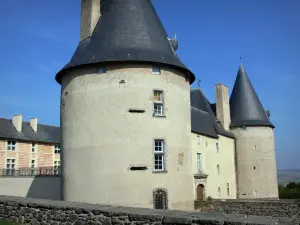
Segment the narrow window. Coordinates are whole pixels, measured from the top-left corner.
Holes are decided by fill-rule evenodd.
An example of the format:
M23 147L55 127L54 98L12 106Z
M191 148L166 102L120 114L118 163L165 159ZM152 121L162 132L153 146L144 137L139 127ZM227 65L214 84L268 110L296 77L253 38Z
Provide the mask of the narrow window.
M16 164L16 160L14 159L7 159L6 170L6 175L11 176L13 176L15 174Z
M155 90L153 93L153 115L156 116L164 116L164 106L163 91L159 91Z
M164 161L165 153L165 144L164 140L155 140L154 147L154 171L165 171L165 165Z
M54 161L54 175L59 175L60 173L60 161Z
M254 144L253 149L256 150L256 145L255 146Z
M219 152L219 143L216 143L216 148L218 154Z
M36 175L36 161L35 160L31 160L31 175Z
M197 135L198 145L200 145L200 135Z
M154 209L168 209L168 198L167 191L162 189L157 189L153 191L153 197Z
M31 146L32 152L32 153L36 152L37 148L37 147L36 143L32 143L32 148Z
M220 175L220 167L221 166L217 165L217 175Z
M97 72L98 74L102 74L107 72L106 66L101 66L97 68Z
M60 154L61 149L60 151L60 145L55 145L55 154Z
M218 187L218 196L221 197L221 189L222 188Z
M156 66L152 66L152 74L157 74L155 75L161 74L161 70L160 67Z
M14 151L16 150L16 142L14 141L8 141L7 144L7 150Z
M230 195L229 183L227 183L227 196L231 196Z
M202 165L201 160L202 156L201 158L201 153L197 153L197 172L200 174L202 170Z

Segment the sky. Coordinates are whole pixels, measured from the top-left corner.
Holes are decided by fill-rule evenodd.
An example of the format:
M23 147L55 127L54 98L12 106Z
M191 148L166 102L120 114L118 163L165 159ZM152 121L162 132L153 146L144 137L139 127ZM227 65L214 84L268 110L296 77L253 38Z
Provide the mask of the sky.
M169 36L173 38L176 33L179 44L178 54L181 60L201 81L200 88L211 102L215 102L215 84L222 83L226 85L231 93L237 73L241 57L245 69L264 107L271 110L271 120L275 126L275 140L277 164L278 169L300 169L300 140L298 133L300 125L299 119L300 111L299 101L300 95L300 0L227 0L152 0L155 7ZM0 0L0 25L1 29L0 42L0 118L10 118L15 114L22 114L25 121L37 116L39 123L59 126L60 120L60 86L54 79L55 75L71 58L79 41L80 17L80 0L53 0L49 1L33 0ZM191 86L196 88L198 82L194 82Z

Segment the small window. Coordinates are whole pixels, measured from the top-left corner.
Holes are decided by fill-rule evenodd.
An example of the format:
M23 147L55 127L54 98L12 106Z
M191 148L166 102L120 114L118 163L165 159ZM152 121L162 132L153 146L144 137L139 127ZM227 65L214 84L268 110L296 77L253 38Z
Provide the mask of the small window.
M216 148L218 154L219 152L219 143L216 143Z
M61 149L60 151L60 145L55 145L55 154L60 154Z
M197 135L198 145L200 145L200 135Z
M202 161L201 163L202 160L201 153L197 153L197 171L200 175L202 171Z
M54 173L55 175L59 175L60 173L60 161L54 161Z
M161 70L160 67L156 66L152 66L152 74L161 74Z
M32 143L32 147L31 150L32 148L32 153L36 152L37 148L37 144L36 143Z
M206 140L206 148L208 146L208 142Z
M36 161L35 160L31 160L31 175L36 175Z
M153 199L154 209L168 209L168 198L167 191L163 189L157 189L153 191Z
M218 187L218 196L221 197L221 189L222 188Z
M7 175L11 176L15 174L16 164L16 160L14 159L7 159L6 168L6 175Z
M245 131L247 129L246 126L242 126L241 129L243 131Z
M231 196L230 195L229 183L227 183L227 196Z
M154 90L153 93L153 100L156 102L161 102L162 104L163 100L163 91Z
M220 167L221 166L217 165L217 175L220 175Z
M256 170L256 167L254 165L253 169Z
M156 116L163 116L164 114L164 106L163 95L163 91L159 91L155 90L153 93L153 115Z
M256 145L255 146L254 144L253 149L256 150Z
M16 150L16 142L14 141L8 141L7 144L7 150L14 151Z
M101 66L97 68L97 73L100 74L108 72L107 71L106 66Z
M165 144L164 140L155 140L154 143L154 171L164 171L165 169L164 156L165 158Z

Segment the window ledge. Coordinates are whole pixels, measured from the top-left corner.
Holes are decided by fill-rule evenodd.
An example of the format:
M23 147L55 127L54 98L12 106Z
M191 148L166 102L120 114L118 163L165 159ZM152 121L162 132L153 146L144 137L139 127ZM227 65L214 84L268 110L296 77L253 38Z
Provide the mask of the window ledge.
M169 171L165 170L159 171L158 169L157 171L155 170L151 171L154 173L167 173Z
M165 115L161 116L157 115L153 115L153 117L158 118L166 118L166 116Z

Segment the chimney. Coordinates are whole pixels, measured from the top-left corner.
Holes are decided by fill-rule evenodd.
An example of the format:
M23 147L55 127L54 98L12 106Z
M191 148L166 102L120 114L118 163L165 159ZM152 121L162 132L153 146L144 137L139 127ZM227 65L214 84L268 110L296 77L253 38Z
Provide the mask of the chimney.
M223 125L224 129L229 130L229 127L231 122L230 113L229 96L228 92L228 88L222 84L217 84L216 87L216 113L217 118L221 123Z
M12 123L13 123L17 131L20 132L22 131L22 115L14 115L12 119Z
M81 0L81 20L80 37L80 41L81 41L91 36L96 25L101 15L101 9L100 11L101 5L101 0Z
M30 119L30 125L34 132L37 132L37 128L38 122L37 118L34 118Z

